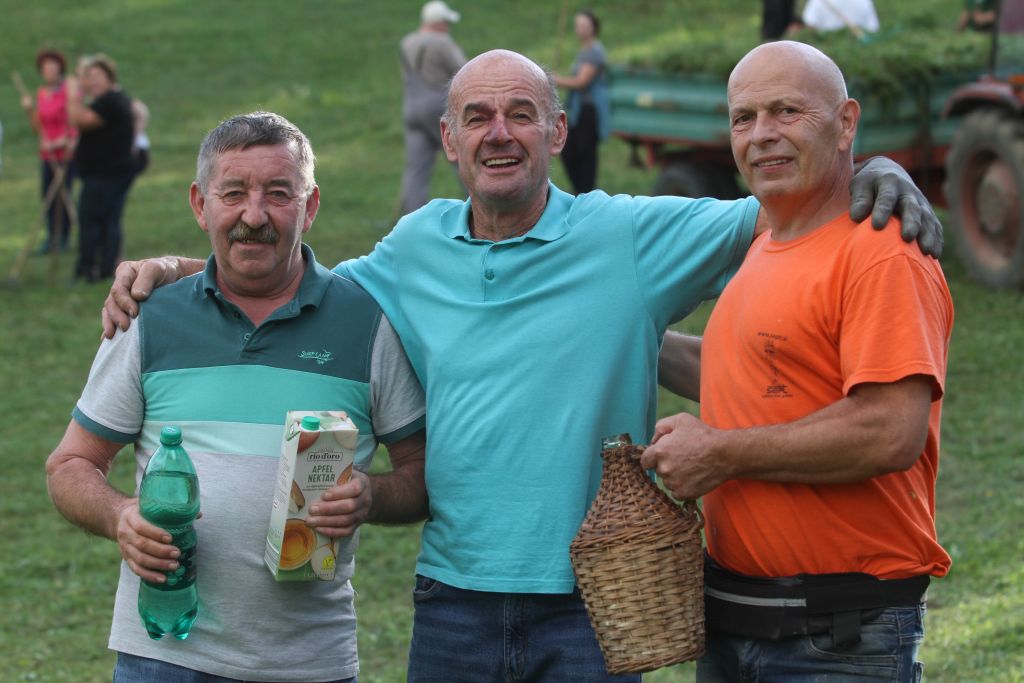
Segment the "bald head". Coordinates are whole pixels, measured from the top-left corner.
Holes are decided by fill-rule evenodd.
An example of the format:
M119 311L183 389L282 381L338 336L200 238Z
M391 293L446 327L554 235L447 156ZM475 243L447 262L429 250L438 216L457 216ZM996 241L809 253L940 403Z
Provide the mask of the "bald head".
M476 85L481 82L493 82L495 87L508 86L514 82L535 89L543 95L542 102L549 117L554 117L561 109L557 87L550 72L523 55L513 51L501 49L496 49L481 54L467 62L456 74L450 82L444 118L445 123L452 129L457 127L457 113L460 106L462 95L468 87Z
M752 77L764 79L765 73L798 74L809 90L818 93L828 104L837 105L848 98L845 80L841 71L832 59L816 48L808 44L792 41L777 41L763 44L751 50L737 64L730 75L728 88L731 96L735 84L745 82Z
M859 104L848 98L842 73L833 61L820 51L806 44L783 41L764 44L748 53L735 67L729 79L728 96L732 151L738 168L751 191L767 211L776 235L815 228L822 223L820 219L838 214L848 206L848 185L853 169L853 146L859 115Z

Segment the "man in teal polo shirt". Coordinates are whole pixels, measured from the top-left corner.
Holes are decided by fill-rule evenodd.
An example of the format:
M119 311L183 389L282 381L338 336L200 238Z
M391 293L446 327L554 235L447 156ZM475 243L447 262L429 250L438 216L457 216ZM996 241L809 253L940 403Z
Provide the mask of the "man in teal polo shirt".
M655 421L658 349L667 325L719 293L751 244L760 207L753 199L725 202L667 197L610 197L601 191L572 197L548 181L550 160L564 145L567 125L552 80L540 67L517 53L496 50L473 59L454 78L442 127L444 146L470 193L470 201L436 200L404 218L370 255L337 267L369 290L388 314L426 391L430 437L426 471L430 508L417 567L416 608L409 669L409 681L632 681L638 676L609 676L574 582L567 550L601 478L600 445L602 436L629 431L638 443L649 438ZM154 285L195 269L196 264L174 257L123 266L105 311L106 329L127 325L136 305L129 292L137 272L134 294L143 298ZM902 197L904 215L920 227L918 195ZM897 189L890 183L878 201L891 210Z
M362 521L408 522L422 519L427 512L423 475L423 394L398 340L379 306L362 288L320 266L300 238L311 226L320 205L309 141L294 125L274 114L259 112L223 121L203 142L189 198L200 227L209 234L214 251L202 272L157 292L143 308L136 325L102 344L62 442L47 461L47 481L55 506L72 522L90 532L117 541L123 557L109 644L118 654L114 683L231 681L354 681L358 668L352 586L356 529ZM276 583L263 560L287 410L344 410L360 429L353 480L328 490L305 520L327 536L346 537L339 546L334 582ZM135 608L140 577L160 584L179 564L168 534L139 516L138 499L113 489L105 477L118 450L134 441L138 482L166 424L180 425L200 481L202 517L196 522L199 614L188 640L150 640ZM378 441L387 445L394 469L387 475L365 475Z

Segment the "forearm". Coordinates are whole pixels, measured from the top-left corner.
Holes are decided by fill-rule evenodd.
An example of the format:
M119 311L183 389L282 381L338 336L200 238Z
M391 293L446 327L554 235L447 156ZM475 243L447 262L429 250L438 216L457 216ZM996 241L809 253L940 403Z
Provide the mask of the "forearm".
M428 500L421 466L418 473L409 471L416 468L405 467L395 471L369 476L372 493L372 502L366 522L385 524L408 524L424 520L428 515Z
M914 376L892 384L866 384L855 387L848 397L793 422L739 429L714 429L686 412L658 421L654 442L644 450L641 462L644 467L654 469L675 497L681 500L697 499L732 478L784 483L824 484L859 481L911 467L923 450L927 434L932 384L930 378Z
M907 400L893 401L881 400L876 389L860 391L794 422L752 428L720 431L716 449L731 478L793 483L838 483L858 481L910 468L924 448L930 404L930 384L926 381L903 380L909 384L899 388ZM875 385L883 387L895 387L899 385Z
M67 122L69 126L80 129L82 128L82 120L83 112L85 108L81 101L80 97L75 92L74 97L69 90L66 107L67 115Z
M104 472L95 465L85 460L69 460L52 467L48 462L47 485L50 497L58 511L71 523L94 535L116 540L118 518L123 507L131 503L132 498L117 490L110 485Z
M556 75L554 78L557 86L573 90L581 90L587 88L597 75L597 68L594 64L588 63L584 63L577 74L572 76L560 76Z
M695 401L699 401L700 387L700 361L702 338L686 335L672 331L666 331L658 362L658 378L659 384L673 393Z

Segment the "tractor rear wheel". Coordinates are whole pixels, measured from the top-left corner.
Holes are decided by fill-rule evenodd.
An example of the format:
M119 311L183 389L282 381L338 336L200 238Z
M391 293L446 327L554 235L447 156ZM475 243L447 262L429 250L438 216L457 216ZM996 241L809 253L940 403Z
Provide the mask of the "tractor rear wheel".
M1024 125L1013 112L988 107L969 114L954 136L946 162L947 175L945 193L950 208L950 223L958 254L971 275L984 284L993 287L1021 287L1024 283L1024 215L1021 198L1024 193Z

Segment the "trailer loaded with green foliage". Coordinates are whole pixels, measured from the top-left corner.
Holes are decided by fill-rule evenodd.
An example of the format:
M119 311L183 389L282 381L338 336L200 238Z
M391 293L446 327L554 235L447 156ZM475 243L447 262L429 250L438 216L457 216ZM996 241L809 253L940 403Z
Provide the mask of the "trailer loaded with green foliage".
M999 30L994 34L952 33L948 26L912 21L880 33L857 36L845 31L825 34L804 30L792 38L815 45L834 59L844 73L851 96L860 101L862 112L853 152L858 160L882 154L902 164L934 203L949 206L948 223L958 253L974 278L992 287L1024 287L1024 105L1024 0L1005 0ZM626 64L611 69L612 133L633 144L635 162L644 150L647 165L662 167L652 193L730 198L742 195L729 144L726 83L734 64L754 46L746 39L722 38L693 40L631 56Z

